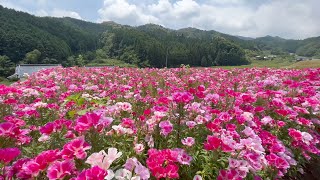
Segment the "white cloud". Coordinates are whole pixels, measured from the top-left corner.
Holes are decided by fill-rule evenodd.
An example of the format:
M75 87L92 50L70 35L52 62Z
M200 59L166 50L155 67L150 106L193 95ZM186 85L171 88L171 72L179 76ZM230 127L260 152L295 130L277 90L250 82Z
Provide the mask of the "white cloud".
M103 6L96 12L90 12L97 15L90 16L99 22L111 20L122 24L135 25L140 25L148 23L160 24L169 28L177 29L191 26L202 29L211 30L216 30L221 32L230 34L255 37L268 35L279 36L287 38L303 38L320 35L320 13L319 9L320 5L320 0L217 0L103 0ZM0 0L0 4L6 7L34 14L40 16L71 17L79 19L83 19L79 13L81 9L84 12L89 10L81 4L85 0L70 0L67 7L64 0ZM77 12L71 9L72 6L77 6ZM102 0L92 0L92 3L96 3Z
M14 9L20 11L25 11L24 8L21 7L13 3L8 0L0 0L0 5L1 5L7 8Z
M62 17L69 17L77 19L82 19L82 18L77 12L64 10L60 9L54 9L50 11L47 11L43 9L41 9L36 11L32 14L36 14L34 15L42 17L45 16Z
M50 16L59 17L71 17L77 19L82 19L82 18L77 12L64 10L60 9L53 9L49 14Z
M151 22L155 23L159 23L158 19L152 15L151 15L144 13L142 8L134 4L130 4L125 0L105 0L104 3L104 7L100 9L99 10L98 12L101 18L97 21L107 21L112 20L114 21L132 25L143 24Z
M161 0L145 5L126 0L104 0L104 6L98 12L100 17L98 21L112 20L120 23L132 25L141 25L147 23L155 23L164 25L167 27L176 29L191 26L209 30L210 29L217 30L222 32L236 35L251 36L255 37L269 35L276 35L288 38L303 38L320 35L320 12L318 8L320 5L320 1L316 0L307 0L303 1L295 0L270 0L266 1L248 0L208 0L200 2L195 0L179 0L175 1L165 0Z

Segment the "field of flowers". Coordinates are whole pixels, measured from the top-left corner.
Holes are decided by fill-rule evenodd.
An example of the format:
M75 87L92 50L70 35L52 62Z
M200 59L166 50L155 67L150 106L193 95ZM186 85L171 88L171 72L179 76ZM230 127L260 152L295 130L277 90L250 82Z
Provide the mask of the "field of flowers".
M121 180L170 179L192 179L196 180L207 179L229 180L252 179L278 179L303 174L305 164L312 159L319 157L320 123L320 69L288 70L250 68L229 70L204 68L151 69L120 68L58 68L40 71L24 81L15 83L10 86L0 85L0 179L65 179L84 180L117 179Z

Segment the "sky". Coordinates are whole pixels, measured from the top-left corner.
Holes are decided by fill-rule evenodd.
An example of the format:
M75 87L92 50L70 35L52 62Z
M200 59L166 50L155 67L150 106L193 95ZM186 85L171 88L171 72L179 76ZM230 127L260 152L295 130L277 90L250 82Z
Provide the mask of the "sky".
M268 35L274 36L278 36L289 39L302 39L310 37L320 36L320 0L0 0L0 4L6 7L30 13L39 16L70 17L94 22L113 21L121 24L125 24L135 26L151 23L158 24L171 29L178 29L188 27L192 27L207 30L215 30L224 33L248 37L260 37Z

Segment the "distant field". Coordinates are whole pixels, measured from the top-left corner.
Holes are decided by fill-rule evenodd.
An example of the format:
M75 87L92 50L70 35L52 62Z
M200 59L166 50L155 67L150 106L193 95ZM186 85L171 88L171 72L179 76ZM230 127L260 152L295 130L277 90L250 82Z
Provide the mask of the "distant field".
M318 60L310 60L302 61L298 62L294 61L293 62L280 60L273 60L263 61L253 60L251 64L250 65L234 66L217 66L216 68L232 69L235 68L245 68L260 67L279 68L294 68L298 69L305 68L320 68L320 59Z
M318 60L313 60L303 61L297 62L287 67L290 68L320 68L320 59L316 59Z
M112 66L127 67L136 67L135 65L126 63L122 61L115 59L103 59L101 60L96 60L86 65L87 66Z
M280 60L265 61L261 61L253 60L251 64L250 65L234 66L216 66L215 68L231 69L236 68L249 68L256 67L260 68L264 67L277 68L292 68L296 69L309 68L320 68L320 59L316 59L318 60L309 60L297 62L293 62ZM131 64L125 63L121 61L113 59L108 59L97 62L96 62L88 64L87 66L110 66L129 67L135 67L137 66ZM11 85L13 82L10 81L5 79L0 78L0 84Z

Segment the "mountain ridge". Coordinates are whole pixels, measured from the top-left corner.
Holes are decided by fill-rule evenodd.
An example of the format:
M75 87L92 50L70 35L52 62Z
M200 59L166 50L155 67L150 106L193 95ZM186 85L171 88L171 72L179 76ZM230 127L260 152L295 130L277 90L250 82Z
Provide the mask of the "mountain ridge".
M320 56L320 37L313 37L302 40L289 40L279 37L266 36L262 37L254 38L231 35L213 30L203 30L192 27L183 28L176 30L155 24L148 24L137 26L122 25L112 21L108 21L99 23L81 20L68 17L59 18L55 17L40 17L11 9L5 8L0 5L0 48L0 56L8 56L15 64L28 58L27 54L31 52L38 54L37 49L40 53L38 60L30 60L30 63L40 61L40 63L59 63L68 61L67 65L72 65L77 57L81 54L86 61L91 61L97 58L110 58L121 59L130 63L137 63L142 66L148 65L158 67L162 67L166 65L163 61L168 55L172 58L175 58L173 66L180 64L190 64L196 66L202 65L207 66L227 64L231 65L245 63L244 56L248 51L252 54L262 54L266 51L273 54L294 53L305 56ZM159 60L160 57L162 63L157 63L154 59ZM170 52L167 51L170 46ZM191 57L196 60L190 60ZM236 58L241 59L238 62ZM234 59L229 62L228 59ZM31 57L35 54L31 53Z

